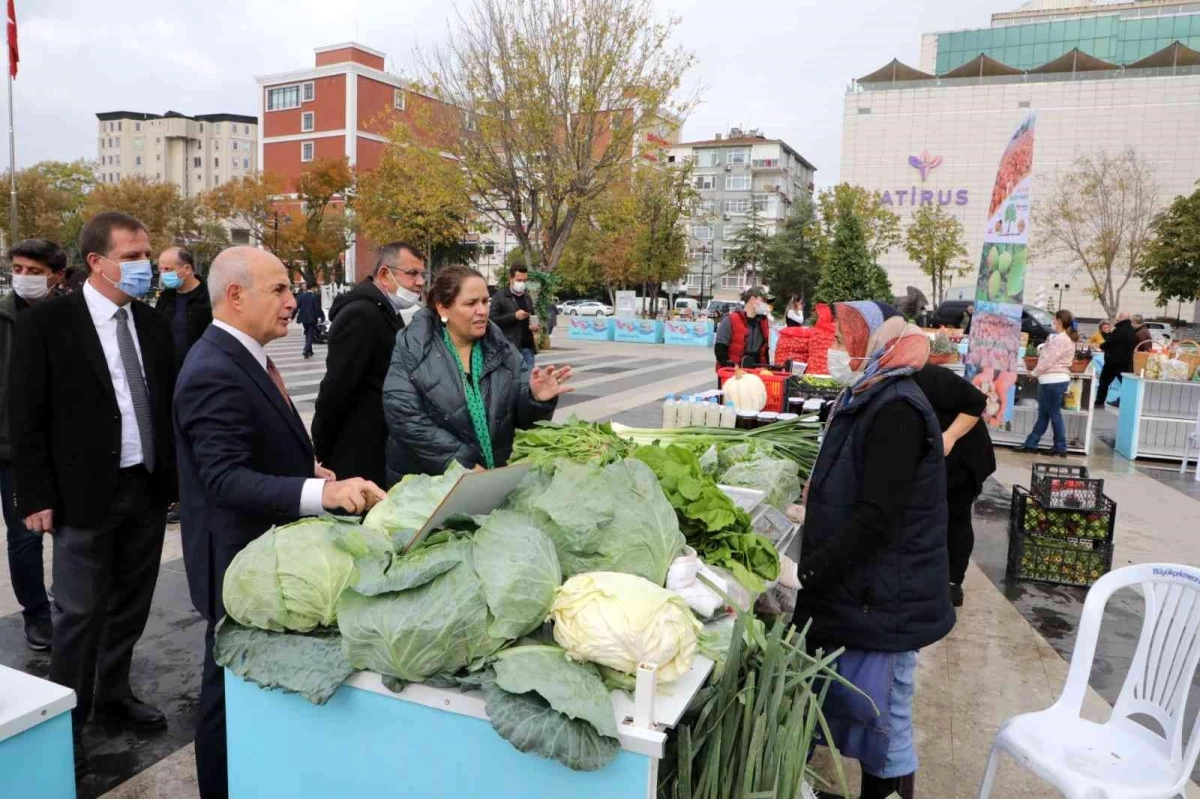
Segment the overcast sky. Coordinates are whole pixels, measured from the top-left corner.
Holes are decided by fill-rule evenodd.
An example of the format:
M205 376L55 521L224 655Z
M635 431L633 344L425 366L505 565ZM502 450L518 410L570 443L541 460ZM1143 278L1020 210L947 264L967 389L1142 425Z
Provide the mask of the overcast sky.
M46 159L96 158L96 111L120 110L195 114L221 112L258 114L255 76L312 66L314 47L354 40L388 53L388 70L414 75L414 46L434 44L445 35L448 4L439 0L16 0L21 60L15 91L18 169ZM1015 9L1020 0L845 0L821 3L785 0L659 0L661 14L681 17L677 39L697 55L698 64L685 81L704 88L702 103L684 125L684 139L708 138L732 125L761 128L768 136L782 138L818 167L818 185L836 183L840 150L842 102L847 83L896 57L917 66L921 33L988 25L991 12Z

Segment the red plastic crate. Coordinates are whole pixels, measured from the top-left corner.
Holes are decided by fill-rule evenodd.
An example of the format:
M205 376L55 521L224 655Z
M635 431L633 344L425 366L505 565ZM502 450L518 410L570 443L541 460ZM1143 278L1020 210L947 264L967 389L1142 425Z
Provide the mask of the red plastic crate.
M786 410L786 386L789 376L785 373L778 373L762 374L763 370L755 369L742 369L749 374L753 374L762 380L766 389L767 401L763 410L770 412L782 412ZM734 376L736 368L722 368L717 370L720 387L723 387L726 380Z

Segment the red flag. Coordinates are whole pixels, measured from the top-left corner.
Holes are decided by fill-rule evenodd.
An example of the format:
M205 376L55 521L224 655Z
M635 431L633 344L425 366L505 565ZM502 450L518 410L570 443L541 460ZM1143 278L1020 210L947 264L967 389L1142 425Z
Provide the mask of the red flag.
M9 61L9 72L11 79L17 76L19 57L16 18L14 0L8 0L8 5L7 9L8 15L7 29L8 39Z

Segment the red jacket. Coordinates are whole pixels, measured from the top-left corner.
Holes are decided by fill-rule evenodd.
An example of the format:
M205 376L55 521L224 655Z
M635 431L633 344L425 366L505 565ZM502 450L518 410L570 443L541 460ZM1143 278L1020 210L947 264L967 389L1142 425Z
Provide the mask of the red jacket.
M748 318L744 311L737 311L730 314L729 318L732 326L732 336L729 348L728 359L740 367L744 355L749 327ZM756 317L755 321L760 325L762 344L757 359L758 363L765 365L769 363L770 330L768 317L764 314Z

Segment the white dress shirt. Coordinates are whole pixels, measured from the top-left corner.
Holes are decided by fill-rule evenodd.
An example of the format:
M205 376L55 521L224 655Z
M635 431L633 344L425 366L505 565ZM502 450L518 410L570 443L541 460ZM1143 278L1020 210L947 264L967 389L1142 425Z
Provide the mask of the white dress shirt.
M83 288L84 297L104 354L121 418L121 442L119 468L128 468L142 464L144 460L140 435L127 375L120 354L117 336L118 331L116 314L120 307L107 298L92 286L90 282L85 282ZM145 368L137 332L132 313L126 305L128 313L126 323L131 334L138 360L144 374Z
M305 481L302 491L298 512L299 516L314 516L326 513L322 500L324 480L314 477ZM234 337L252 356L259 364L266 374L267 370L267 356L264 348L251 336L221 320L214 319L212 325L224 331Z

